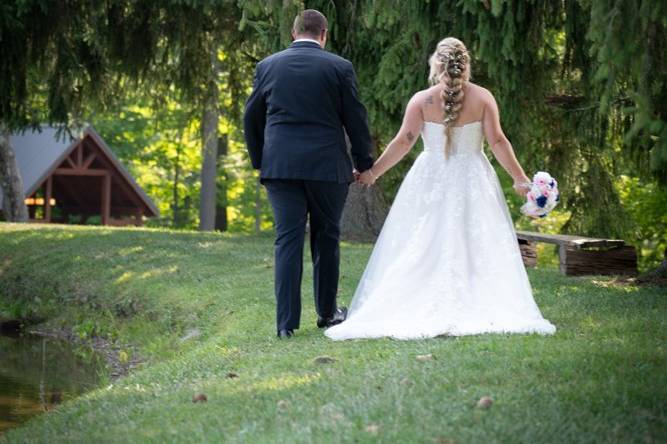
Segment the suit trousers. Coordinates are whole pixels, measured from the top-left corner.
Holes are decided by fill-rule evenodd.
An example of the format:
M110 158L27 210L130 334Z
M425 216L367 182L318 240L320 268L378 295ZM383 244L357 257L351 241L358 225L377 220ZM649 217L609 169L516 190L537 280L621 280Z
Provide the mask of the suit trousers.
M349 183L344 183L291 179L263 179L274 214L276 235L275 246L275 293L277 304L277 329L298 329L300 324L301 306L301 286L303 266L303 253L306 223L310 218L310 242L313 267L314 297L317 314L323 318L331 317L335 311L338 286L340 256L339 252L340 232L340 222L349 187Z

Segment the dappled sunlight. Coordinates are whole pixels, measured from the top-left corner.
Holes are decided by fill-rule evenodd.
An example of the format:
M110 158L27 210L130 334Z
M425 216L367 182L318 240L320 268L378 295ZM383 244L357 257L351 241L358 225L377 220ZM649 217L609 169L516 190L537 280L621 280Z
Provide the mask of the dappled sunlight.
M128 256L137 254L144 253L144 247L140 246L133 246L129 247L123 248L118 249L116 253L120 256Z
M124 271L119 277L115 279L114 283L117 284L122 284L127 282L131 280L135 275L136 274L132 271Z
M142 280L146 280L169 276L179 273L179 267L176 265L167 265L162 267L157 267L151 266L148 270L144 271L134 270L135 271L129 270L121 271L121 274L112 281L116 285L121 285Z
M583 288L579 283L573 282L571 284L559 286L557 293L560 295L565 296L583 293L587 293L587 289ZM544 290L539 288L535 288L532 290L536 293L543 292Z
M290 342L275 339L272 240L270 236L234 236L158 230L109 230L110 236L97 237L98 228L46 229L48 233L67 232L70 239L61 242L55 236L38 243L41 228L16 238L0 235L0 244L12 247L17 254L0 256L1 282L20 295L56 301L63 325L75 325L91 314L97 327L126 344L136 344L147 365L131 374L59 406L57 414L35 422L20 437L55 431L74 441L93 436L86 427L93 420L105 430L114 430L120 439L145 437L144 428L160 437L165 423L176 432L211 427L221 436L234 438L238 428L264 430L293 425L311 429L317 438L339 426L349 428L350 436L364 442L366 424L379 424L378 438L396 437L404 427L415 436L414 418L426 418L426 428L437 429L442 424L466 430L472 418L486 427L498 412L516 422L530 405L530 417L521 426L568 414L567 420L585 415L584 424L597 424L601 418L589 412L587 397L597 396L596 408L612 411L602 422L606 427L623 419L629 402L635 407L663 393L644 386L642 380L657 380L665 355L660 328L666 305L656 289L620 285L608 277L568 278L551 269L529 270L531 285L548 307L544 313L559 329L555 336L495 335L415 341L371 340L332 343L316 328L309 257L305 254L301 328ZM343 244L339 303L349 302L371 250L371 245ZM473 409L476 401L485 394L494 397L494 406L483 415ZM80 296L94 295L93 304L79 305ZM205 394L208 401L192 403L196 394ZM335 358L333 363L316 362L321 356ZM432 354L433 358L422 362L415 357ZM628 427L641 426L640 422L628 419ZM646 409L656 413L654 400ZM31 275L30 283L19 279ZM650 328L658 333L644 334Z
M137 383L135 384L134 384L123 386L119 389L126 391L130 391L140 393L146 393L150 391L152 392L156 389L160 390L158 389L162 388L158 386L148 387ZM110 389L114 388L112 384L109 388Z
M153 268L138 275L138 279L145 279L163 276L176 273L178 272L178 266L173 265L159 268Z
M591 316L587 316L587 317L580 321L579 324L580 327L587 330L595 330L599 329L602 325L600 321L595 319Z
M318 373L298 375L290 374L268 378L252 383L252 382L243 386L243 391L258 391L262 392L284 390L290 389L306 385L311 384L320 379L321 375Z
M226 346L214 345L214 346L217 351L216 352L220 357L227 358L234 356L236 356L240 353L241 349L239 347L231 346Z
M620 277L613 277L611 278L605 278L601 279L599 278L591 279L590 283L596 286L601 288L618 290L618 291L626 293L636 292L639 291L639 287L635 283L634 278Z
M43 233L45 234L39 235L40 239L59 240L68 240L72 239L76 237L74 233L64 231L56 230L50 230Z
M172 393L184 386L191 387L197 391L205 391L211 398L234 395L253 393L266 393L296 390L315 383L321 379L320 372L296 374L291 373L263 378L251 378L249 381L247 376L243 374L234 378L229 378L226 371L220 373L203 379L198 378L188 381L174 381L164 384L156 383L144 383L112 384L98 390L95 390L81 396L81 399L95 400L105 398L105 392L120 396L124 394L161 395Z

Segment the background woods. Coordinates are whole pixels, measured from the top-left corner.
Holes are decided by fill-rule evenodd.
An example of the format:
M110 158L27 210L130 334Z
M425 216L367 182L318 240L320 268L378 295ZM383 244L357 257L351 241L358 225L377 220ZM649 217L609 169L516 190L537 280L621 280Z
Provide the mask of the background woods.
M640 247L644 268L658 262L667 246L667 33L667 4L637 0L589 0L381 1L156 1L48 2L24 0L5 4L0 9L0 81L4 93L0 98L0 176L5 194L5 218L22 219L20 180L14 172L6 134L47 122L75 127L83 121L93 124L160 207L162 217L150 223L175 227L248 231L271 228L270 211L245 154L240 126L242 107L250 88L255 62L289 44L292 18L303 7L320 9L330 20L329 49L353 61L369 115L377 150L381 150L397 130L405 104L414 92L427 86L427 60L437 41L450 34L465 40L471 53L473 80L493 91L499 102L505 129L527 171L548 170L559 179L564 200L554 216L539 222L540 229L589 235L623 237ZM384 200L390 202L411 161L407 159L380 182ZM355 205L383 206L383 199L361 196ZM530 222L517 217L518 225L525 228ZM507 192L515 211L519 202Z

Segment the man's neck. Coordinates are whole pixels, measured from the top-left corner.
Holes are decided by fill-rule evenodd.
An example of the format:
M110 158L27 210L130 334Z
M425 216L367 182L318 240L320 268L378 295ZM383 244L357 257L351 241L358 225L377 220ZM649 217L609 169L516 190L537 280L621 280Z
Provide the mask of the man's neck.
M300 42L304 41L309 42L317 43L320 47L321 46L321 42L311 37L299 36L298 36L294 39L293 43Z

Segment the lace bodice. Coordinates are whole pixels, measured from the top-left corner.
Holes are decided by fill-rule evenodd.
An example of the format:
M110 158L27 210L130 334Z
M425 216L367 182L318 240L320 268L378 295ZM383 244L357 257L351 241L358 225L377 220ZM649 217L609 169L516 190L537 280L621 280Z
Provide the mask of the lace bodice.
M482 121L474 121L461 126L454 127L452 131L453 155L468 153L477 153L482 151L483 145ZM444 152L445 135L444 131L444 127L441 123L426 121L424 124L421 135L424 142L424 151L429 152Z

